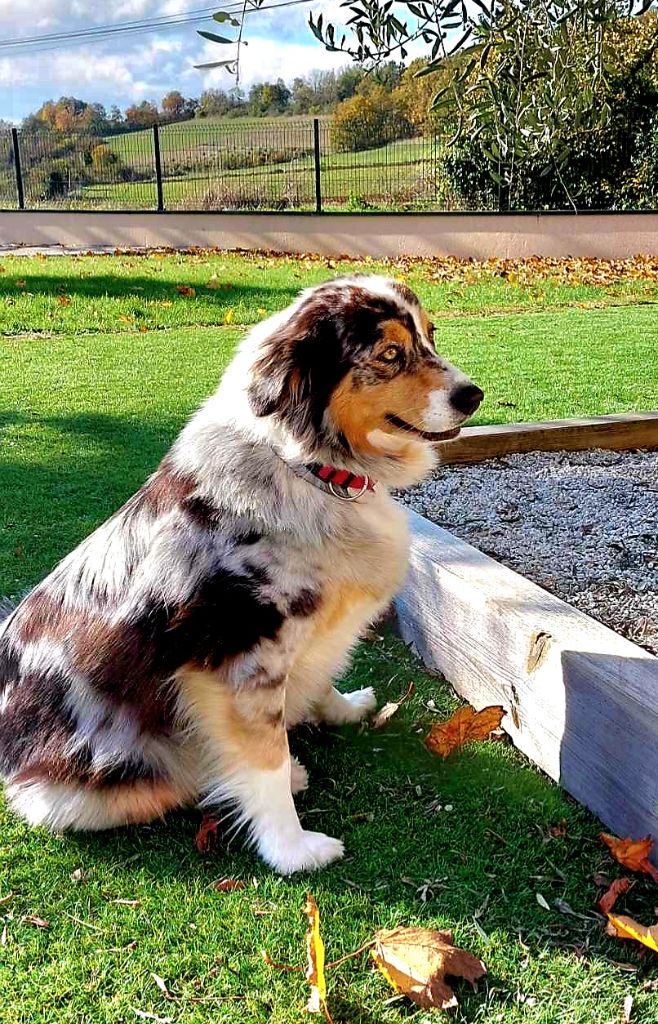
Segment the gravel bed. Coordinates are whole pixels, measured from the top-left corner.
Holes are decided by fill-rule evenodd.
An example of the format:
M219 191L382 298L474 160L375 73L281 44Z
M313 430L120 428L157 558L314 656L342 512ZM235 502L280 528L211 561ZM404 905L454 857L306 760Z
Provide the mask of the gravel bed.
M399 494L400 501L651 652L658 655L658 451L613 452L597 449L580 452L533 453L510 455L477 464L439 467L428 480Z

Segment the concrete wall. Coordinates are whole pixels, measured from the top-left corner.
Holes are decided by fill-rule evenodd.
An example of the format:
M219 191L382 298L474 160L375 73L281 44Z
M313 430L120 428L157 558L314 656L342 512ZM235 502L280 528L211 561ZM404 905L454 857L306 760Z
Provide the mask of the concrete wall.
M564 214L460 214L392 215L308 214L67 212L30 211L26 212L0 212L0 247L28 246L73 248L186 246L269 249L293 253L317 252L332 256L344 255L382 257L451 255L463 257L590 256L621 258L643 253L658 253L658 213Z

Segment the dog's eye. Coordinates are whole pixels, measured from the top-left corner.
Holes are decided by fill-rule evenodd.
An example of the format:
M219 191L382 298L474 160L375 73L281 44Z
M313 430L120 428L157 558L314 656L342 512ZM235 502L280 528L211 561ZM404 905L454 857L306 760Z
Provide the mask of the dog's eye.
M395 362L399 358L400 352L400 348L395 345L390 345L379 354L379 358L383 361L389 363Z

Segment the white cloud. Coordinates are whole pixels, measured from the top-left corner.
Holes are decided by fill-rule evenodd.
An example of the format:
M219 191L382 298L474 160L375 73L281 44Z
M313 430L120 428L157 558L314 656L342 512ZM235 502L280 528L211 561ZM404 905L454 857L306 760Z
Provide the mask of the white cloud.
M250 36L247 47L242 48L240 62L240 73L241 85L248 88L253 82L274 81L281 78L289 82L295 77L302 77L314 70L339 69L349 62L349 58L342 54L331 53L311 40L308 44L287 42L283 45L275 39ZM202 88L230 88L236 80L223 69L219 68L204 73L200 72ZM235 47L214 45L207 43L199 59L189 63L203 63L232 58L236 52ZM185 75L191 87L190 76Z

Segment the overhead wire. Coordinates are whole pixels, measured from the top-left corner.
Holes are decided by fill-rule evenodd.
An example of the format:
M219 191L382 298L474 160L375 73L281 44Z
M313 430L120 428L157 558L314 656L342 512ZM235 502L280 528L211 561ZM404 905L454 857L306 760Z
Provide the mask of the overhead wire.
M72 32L52 33L44 36L20 37L10 40L0 41L0 53L4 56L21 55L25 50L31 54L52 51L109 40L118 36L133 36L176 29L183 25L202 22L211 18L214 13L225 13L229 15L263 13L272 10L310 4L316 0L283 0L283 2L256 7L237 3L221 8L216 7L199 9L195 12L188 12L182 16L166 16L156 19L145 19L141 21L128 22Z

